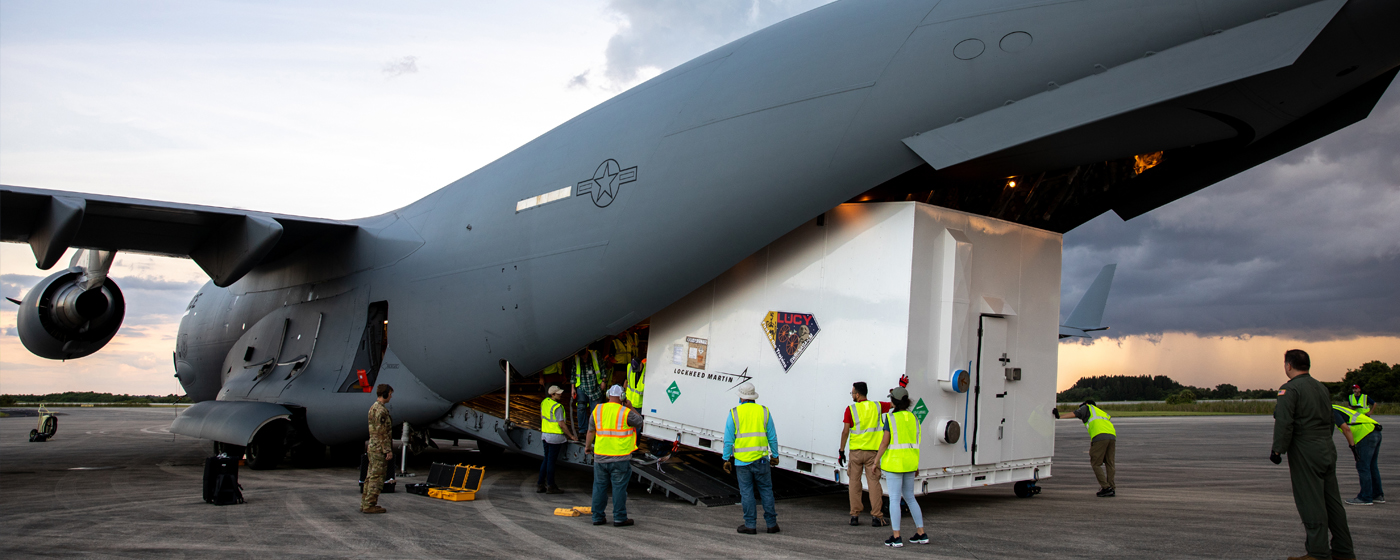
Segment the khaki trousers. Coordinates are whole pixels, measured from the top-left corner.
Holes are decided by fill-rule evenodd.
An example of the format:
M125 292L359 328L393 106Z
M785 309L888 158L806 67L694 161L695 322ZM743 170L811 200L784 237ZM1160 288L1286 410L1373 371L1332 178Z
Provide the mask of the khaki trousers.
M870 497L872 516L876 518L882 518L883 493L879 466L876 460L877 450L853 450L849 451L847 464L849 483L850 516L857 517L864 509L860 479L863 470Z
M1116 438L1101 438L1091 442L1090 456L1091 466L1102 489L1114 488Z

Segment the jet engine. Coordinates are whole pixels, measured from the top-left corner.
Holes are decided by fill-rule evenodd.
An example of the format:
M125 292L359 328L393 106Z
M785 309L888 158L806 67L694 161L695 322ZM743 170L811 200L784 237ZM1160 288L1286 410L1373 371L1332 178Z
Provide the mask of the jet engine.
M45 278L28 292L20 306L17 318L17 325L21 341L28 350L38 356L50 359L71 359L85 357L100 349L113 338L124 318L125 304L122 292L113 280L104 276L94 279L84 267L74 266Z

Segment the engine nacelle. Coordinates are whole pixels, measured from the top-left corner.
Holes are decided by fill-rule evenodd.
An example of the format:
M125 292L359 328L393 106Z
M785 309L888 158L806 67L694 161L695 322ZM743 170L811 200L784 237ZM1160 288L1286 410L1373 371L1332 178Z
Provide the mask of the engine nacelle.
M38 356L50 359L71 359L85 357L99 350L114 337L124 318L125 302L121 291L112 279L106 277L101 286L86 290L79 282L84 272L83 267L73 267L50 276L41 281L26 294L17 316L17 327L21 341L28 350Z

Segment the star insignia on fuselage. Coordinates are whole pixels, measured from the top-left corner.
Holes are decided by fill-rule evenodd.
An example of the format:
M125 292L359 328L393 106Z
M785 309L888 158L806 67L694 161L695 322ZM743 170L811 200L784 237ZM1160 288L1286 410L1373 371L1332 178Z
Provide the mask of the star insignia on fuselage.
M636 181L637 175L637 167L621 168L620 164L614 159L607 159L597 167L592 178L579 182L576 188L576 196L589 195L596 206L600 207L607 207L616 199L621 185Z

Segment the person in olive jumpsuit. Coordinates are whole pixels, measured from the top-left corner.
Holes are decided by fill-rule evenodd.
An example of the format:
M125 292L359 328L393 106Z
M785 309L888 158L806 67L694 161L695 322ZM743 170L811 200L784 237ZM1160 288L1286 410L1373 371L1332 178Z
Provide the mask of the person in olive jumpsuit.
M1355 559L1353 544L1337 482L1337 453L1332 439L1331 396L1327 388L1309 375L1310 360L1305 351L1295 349L1285 352L1283 369L1290 380L1279 389L1274 413L1274 434L1270 460L1278 465L1283 454L1287 455L1295 503L1306 530L1306 556L1292 558L1325 560L1329 559ZM1328 543L1329 530L1331 535L1330 548Z

